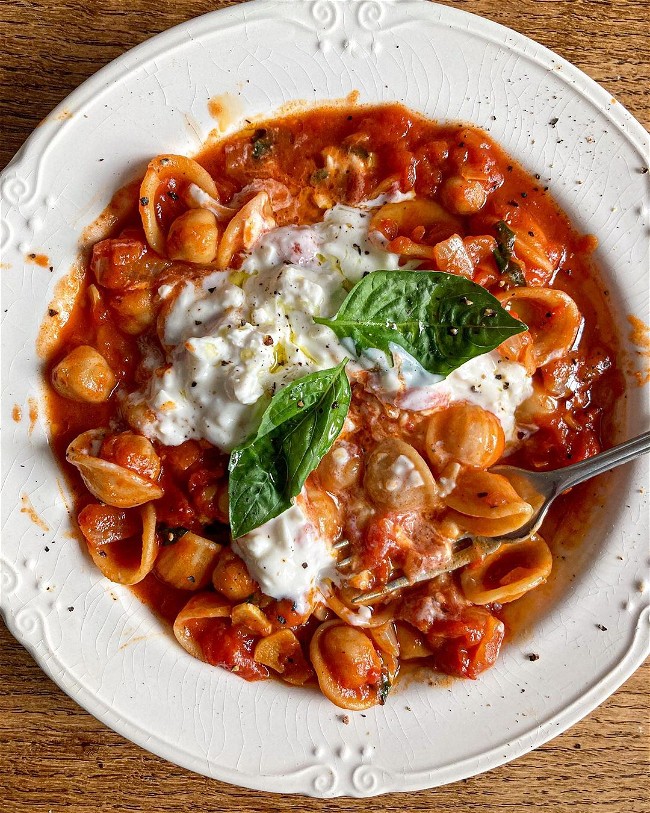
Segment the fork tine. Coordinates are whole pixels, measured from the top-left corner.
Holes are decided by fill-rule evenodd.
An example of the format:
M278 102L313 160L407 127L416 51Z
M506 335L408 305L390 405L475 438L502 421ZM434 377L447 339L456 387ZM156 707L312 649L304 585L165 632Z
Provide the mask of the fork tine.
M337 551L343 550L345 548L350 544L348 539L341 539L332 545L332 548Z
M362 594L351 599L352 603L357 604L378 599L390 594L400 589L419 583L430 580L445 573L453 571L470 563L479 552L484 555L494 552L500 545L501 541L484 538L477 538L474 543L453 554L447 564L435 570L420 574L414 580L410 580L403 576L389 582L380 589Z

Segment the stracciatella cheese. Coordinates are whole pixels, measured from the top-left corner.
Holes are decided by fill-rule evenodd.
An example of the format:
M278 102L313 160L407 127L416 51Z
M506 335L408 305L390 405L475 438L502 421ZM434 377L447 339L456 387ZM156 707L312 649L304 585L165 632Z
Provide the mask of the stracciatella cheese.
M424 481L414 464L406 455L399 455L392 463L385 484L386 490L393 493L416 488L425 485Z
M335 559L329 545L321 536L302 505L300 496L290 508L278 516L233 542L231 547L245 562L251 575L258 583L265 594L277 599L287 598L295 602L297 612L305 612L310 595L317 589L326 575L334 576Z
M239 271L216 272L202 279L160 288L159 295L169 300L164 326L167 359L154 372L146 391L129 396L133 406L142 405L148 409L132 413L154 415L139 425L144 433L166 445L178 445L188 439L205 439L227 453L254 431L271 396L288 383L311 372L331 368L344 358L351 358L347 373L353 378L362 372L368 388L383 400L408 410L421 411L463 400L476 404L498 416L509 442L515 437L515 410L532 392L531 378L520 364L505 361L496 351L474 358L443 379L429 373L400 347L392 344L392 364L380 350L366 350L358 359L349 340L339 341L330 328L314 323L314 317L333 317L352 286L369 272L399 268L399 256L385 251L385 239L377 233L369 234L370 208L386 202L383 198L358 207L337 205L326 213L322 222L309 226L284 226L263 234L245 258ZM334 560L328 542L321 537L298 500L288 511L232 543L263 591L274 598L288 598L303 608L312 592L332 570ZM418 484L421 477L404 455L393 462L395 490Z
M258 241L238 272L217 272L198 282L186 282L179 291L165 289L160 293L176 297L166 317L164 339L170 349L167 366L152 377L147 393L132 395L132 401L143 400L156 417L140 427L147 435L167 445L177 445L191 438L203 438L228 452L254 430L266 400L287 383L314 371L330 368L349 355L330 329L315 323L313 316L333 317L346 295L348 289L366 273L378 268L396 269L399 257L383 250L379 234L371 240L368 233L369 210L339 205L329 211L322 222L312 226L290 226L274 229Z
M399 346L391 344L393 363L392 367L383 352L376 350L365 351L360 360L360 366L372 372L367 385L378 397L403 409L418 411L444 407L453 402L470 402L494 414L500 421L507 441L514 441L517 430L515 413L520 404L533 394L532 379L522 364L507 361L495 350L473 358L456 369L445 378L429 373L412 357Z

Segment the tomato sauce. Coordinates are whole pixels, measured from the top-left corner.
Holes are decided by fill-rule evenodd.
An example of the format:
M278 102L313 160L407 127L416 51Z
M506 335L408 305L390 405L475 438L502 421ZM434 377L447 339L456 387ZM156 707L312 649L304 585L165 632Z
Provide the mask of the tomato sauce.
M198 154L197 160L213 177L222 201L228 201L249 182L271 179L287 186L292 203L276 212L277 225L315 223L323 218L319 195L353 205L369 197L387 179L393 179L401 190L446 205L459 167L468 165L487 191L487 201L477 214L456 215L465 236L491 234L496 221L507 221L541 242L559 271L528 263L524 271L528 286L550 285L571 295L583 317L579 340L566 356L545 366L540 376L548 390L556 392L558 407L537 421L538 430L522 440L507 462L533 469L551 469L579 461L610 445L614 439L616 408L624 386L616 364L618 346L614 321L591 257L596 241L575 231L550 196L546 180L528 174L482 131L459 124L439 124L425 119L396 104L379 107L320 108L254 124ZM116 292L106 287L100 299L88 294L96 278L88 270L83 287L45 367L46 381L61 358L80 345L93 345L108 362L118 381L114 397L102 404L72 402L48 386L48 410L51 444L74 490L77 512L92 500L76 470L64 462L66 447L81 431L109 425L115 433L129 428L120 412L118 391L131 392L145 381L141 361L146 344L157 344L155 321L139 334L123 330ZM223 492L227 491L227 457L205 441L190 440L175 448L154 444L163 464L159 482L166 495L156 502L158 523L165 528L183 527L225 546L230 542ZM474 606L452 621L436 622L426 630L426 638L436 650L433 665L449 674L474 677L495 660L502 637L489 610ZM222 619L209 623L199 637L207 662L223 665L250 680L268 676L269 670L252 659L254 637L246 629ZM363 565L376 573L379 583L387 581L400 556L390 537L391 515L374 520L364 538ZM166 620L172 622L191 594L166 585L152 573L132 589ZM159 190L155 203L158 221L165 230L184 209L182 181L168 180ZM293 624L305 646L315 625L297 616L290 606L277 601L269 610L275 628ZM131 208L122 215L109 236L124 234L144 237L138 213L137 187L130 187ZM503 289L502 277L490 252L479 264L475 280L496 294ZM555 507L548 525L556 524L567 506L579 506L586 492L576 489ZM433 232L421 226L406 237L434 245L450 235ZM342 150L350 164L347 172L331 175L324 154L339 156ZM414 438L421 434L420 417L413 415L401 424ZM381 226L388 240L402 239L389 221ZM436 269L434 260L424 260L422 268ZM570 398L565 382L571 381Z

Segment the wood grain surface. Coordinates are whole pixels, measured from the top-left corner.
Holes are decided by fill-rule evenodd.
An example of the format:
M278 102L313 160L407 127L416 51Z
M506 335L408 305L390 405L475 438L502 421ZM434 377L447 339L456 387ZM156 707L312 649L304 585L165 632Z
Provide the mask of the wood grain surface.
M532 807L550 813L646 813L650 810L648 774L648 697L650 662L595 712L561 736L519 760L481 776L440 789L407 794L394 794L367 801L335 800L320 802L296 796L280 797L232 787L191 774L145 752L97 722L54 686L0 623L0 813L97 813L101 811L149 811L163 813L228 811L263 813L267 811L410 811L516 813ZM191 17L233 3L200 0L0 0L0 106L1 113L0 166L5 165L39 121L72 90L103 65L145 39ZM553 0L468 0L447 4L477 13L517 30L558 52L600 82L648 128L650 118L649 0L575 0L566 3Z

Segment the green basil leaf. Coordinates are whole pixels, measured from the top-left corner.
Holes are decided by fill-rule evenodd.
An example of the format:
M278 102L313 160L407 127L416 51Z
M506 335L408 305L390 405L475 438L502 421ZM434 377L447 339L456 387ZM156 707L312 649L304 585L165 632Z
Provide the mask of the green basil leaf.
M231 531L234 538L238 538L275 517L290 507L292 498L299 494L309 474L315 469L342 429L349 408L351 393L344 362L336 367L310 374L287 385L274 395L263 416L257 433L232 451L229 466L229 508Z
M253 142L252 157L257 160L262 159L272 149L272 141L267 135L267 131L264 129L258 129L253 136Z
M494 349L508 338L526 330L526 325L511 316L487 290L463 277L440 272L398 271L375 271L356 284L333 319L316 318L316 322L329 326L339 338L348 337L353 340L357 353L372 348L382 350L391 361L390 343L399 345L411 355L429 372L441 375L448 374L470 359Z
M497 237L497 248L493 253L494 259L501 274L507 277L509 282L513 285L519 287L526 286L526 282L521 266L512 259L515 243L515 234L504 221L499 221L496 225Z

